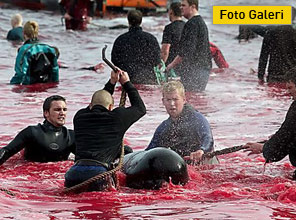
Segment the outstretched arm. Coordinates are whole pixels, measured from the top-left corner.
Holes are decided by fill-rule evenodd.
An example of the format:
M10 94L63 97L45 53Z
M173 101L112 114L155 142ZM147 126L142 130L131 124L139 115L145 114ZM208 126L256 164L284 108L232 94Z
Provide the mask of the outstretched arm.
M0 151L0 165L1 165L12 156L23 149L25 146L27 140L30 135L29 134L31 133L29 127L27 127L27 128L21 131L7 146L3 147Z

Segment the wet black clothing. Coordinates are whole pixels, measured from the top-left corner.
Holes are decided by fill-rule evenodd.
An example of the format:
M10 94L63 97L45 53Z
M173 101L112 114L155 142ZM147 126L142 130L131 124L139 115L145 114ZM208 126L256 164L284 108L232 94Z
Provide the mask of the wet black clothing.
M158 65L161 61L160 56L160 47L156 38L152 34L142 31L142 27L130 27L129 31L119 36L115 41L112 50L111 55L111 59L114 64L115 65L129 74L131 82L135 84L157 84L156 77L153 68Z
M91 109L87 107L78 111L74 117L74 127L76 143L76 154L75 161L83 159L87 159L99 161L103 164L109 164L119 157L121 150L123 136L129 127L146 113L146 108L138 92L131 82L127 82L123 86L129 97L131 105L130 107L118 107L111 111L100 105L96 105ZM108 82L104 89L113 94L115 85Z
M167 60L166 65L170 64L178 54L178 47L181 36L185 23L184 21L180 20L176 20L171 23L165 26L163 33L162 42L162 44L170 44L170 46L169 55Z
M263 41L259 60L258 71L258 77L260 80L264 80L265 71L268 61L268 69L267 82L285 82L284 76L288 70L295 66L296 66L296 31L289 25L282 25L284 26L279 26L275 28L268 30L264 37Z
M196 91L205 89L205 87L208 81L208 77L210 70L212 67L212 59L209 42L208 29L203 19L200 15L197 15L188 20L185 25L182 33L180 42L179 47L179 51L178 55L182 58L182 63L184 67L179 74L186 90L189 91ZM203 76L207 74L207 77Z
M293 166L296 166L296 110L296 101L294 101L291 105L286 115L286 117L284 121L278 131L264 144L263 149L263 155L268 162L273 162L282 160L285 156L289 155L289 157L290 161Z
M60 127L56 127L54 126L46 120L45 120L43 124L39 124L35 126L29 126L23 130L6 146L1 149L3 156L0 156L0 164L2 164L8 159L15 154L23 149L24 149L24 159L29 161L42 162L58 161L67 160L69 155L71 152L75 153L75 149L74 134L73 130L68 129L64 126ZM2 152L5 151L5 153Z

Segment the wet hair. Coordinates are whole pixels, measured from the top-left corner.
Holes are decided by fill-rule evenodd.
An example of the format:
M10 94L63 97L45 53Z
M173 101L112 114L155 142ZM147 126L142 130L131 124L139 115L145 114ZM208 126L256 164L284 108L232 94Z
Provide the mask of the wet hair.
M25 35L30 39L36 38L38 37L39 27L38 23L34 21L29 21L25 23L24 28L24 35Z
M142 22L142 12L138 10L132 10L128 12L127 16L128 22L130 26L140 26Z
M188 2L189 6L194 5L195 5L197 10L198 10L199 0L185 0Z
M286 82L292 81L290 82L293 82L296 86L296 67L294 67L290 69L286 72L285 77Z
M185 97L185 90L183 84L179 81L173 80L175 81L170 81L164 84L162 88L162 91L163 97L165 93L170 93L176 91L183 97Z
M12 27L22 26L23 20L22 16L20 15L22 14L15 14L13 17L12 15L11 22Z
M51 107L51 103L54 101L62 101L66 102L66 99L64 97L57 95L53 95L45 99L44 103L43 104L43 112L48 111L49 111L50 107Z
M175 16L180 17L182 16L181 7L181 3L179 2L173 2L170 6L170 8L172 11L174 15Z
M101 105L108 109L109 105L112 104L112 105L114 104L114 100L112 96L108 91L104 90L99 90L97 91L93 94L91 102L91 106L100 105Z

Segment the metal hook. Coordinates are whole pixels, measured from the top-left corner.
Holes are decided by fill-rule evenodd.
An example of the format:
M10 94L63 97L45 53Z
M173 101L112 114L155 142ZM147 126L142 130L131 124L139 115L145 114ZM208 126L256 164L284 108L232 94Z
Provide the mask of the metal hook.
M119 70L114 66L115 65L111 63L105 56L105 52L107 48L107 45L105 45L105 46L102 50L102 58L105 63L114 71L116 72Z

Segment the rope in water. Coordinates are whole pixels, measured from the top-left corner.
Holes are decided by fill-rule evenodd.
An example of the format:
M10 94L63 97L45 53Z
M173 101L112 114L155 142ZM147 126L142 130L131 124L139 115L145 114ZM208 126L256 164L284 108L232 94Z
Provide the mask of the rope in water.
M220 155L232 153L240 150L248 148L249 147L247 147L244 145L238 145L240 146L236 146L227 148L220 150L216 150L218 151L211 152L204 154L204 157L209 158Z
M202 163L202 161L206 159L207 158L214 158L212 157L217 156L232 153L243 149L247 149L248 147L244 145L238 145L240 146L235 146L227 148L220 150L215 151L206 153L203 155L201 161L197 161L199 162L190 159L190 156L184 156L184 158L187 162L189 164L198 165Z

